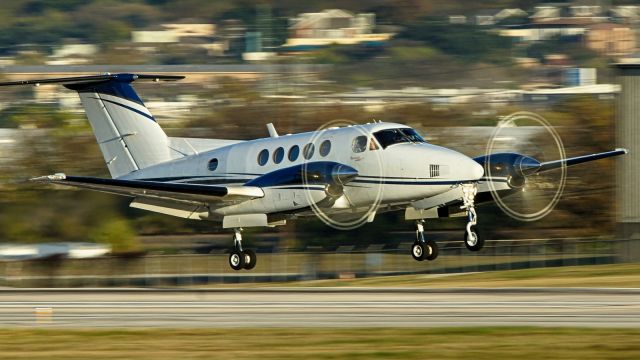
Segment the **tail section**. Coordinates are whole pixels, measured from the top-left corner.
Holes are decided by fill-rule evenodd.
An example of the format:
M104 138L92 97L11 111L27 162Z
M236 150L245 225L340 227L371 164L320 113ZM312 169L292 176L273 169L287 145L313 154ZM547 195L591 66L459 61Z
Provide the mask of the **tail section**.
M132 81L141 80L167 81L180 79L184 77L172 76L121 74L103 75L56 79L34 80L20 82L4 83L0 85L10 85L56 83L60 83L69 89L77 91L112 177L117 178L140 169L171 160L169 144L169 139L140 99L131 85Z

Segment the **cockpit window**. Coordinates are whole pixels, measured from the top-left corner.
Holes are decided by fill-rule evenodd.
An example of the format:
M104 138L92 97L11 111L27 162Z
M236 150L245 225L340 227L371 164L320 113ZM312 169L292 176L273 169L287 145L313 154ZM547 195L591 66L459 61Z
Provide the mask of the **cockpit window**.
M379 131L373 134L382 147L386 149L388 146L399 143L423 143L427 142L413 129L409 128L401 128L397 129L388 129Z

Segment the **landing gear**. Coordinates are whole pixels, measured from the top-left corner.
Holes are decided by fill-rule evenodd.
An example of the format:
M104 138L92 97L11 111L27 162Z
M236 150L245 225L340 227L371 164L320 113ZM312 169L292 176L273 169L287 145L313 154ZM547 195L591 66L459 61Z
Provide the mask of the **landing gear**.
M473 251L478 251L482 249L484 245L484 239L475 227L476 226L472 226L470 231L465 231L464 240L465 245L468 250Z
M233 250L229 253L229 264L232 269L237 271L243 269L250 270L254 268L257 261L257 257L254 251L249 249L243 250L242 246L242 242L241 229L237 228L238 229L234 229L234 246Z
M477 184L473 183L473 184L462 184L463 198L463 205L460 209L466 209L468 218L468 222L465 230L464 241L466 248L471 251L478 251L482 249L484 245L484 239L476 228L477 218L474 201L477 193Z
M425 241L424 234L424 225L423 227L424 220L419 220L415 222L417 227L416 234L416 240L413 244L411 250L411 254L414 259L418 261L428 260L430 261L436 259L438 255L438 247L435 241L430 239Z

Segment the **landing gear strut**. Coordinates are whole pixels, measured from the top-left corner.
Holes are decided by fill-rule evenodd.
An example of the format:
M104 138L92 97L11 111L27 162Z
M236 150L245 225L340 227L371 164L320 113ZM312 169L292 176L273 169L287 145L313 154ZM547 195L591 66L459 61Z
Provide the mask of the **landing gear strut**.
M435 241L431 239L425 241L424 234L424 220L417 220L416 223L417 230L416 231L416 239L412 246L411 250L411 254L414 259L418 261L428 260L430 261L436 259L438 255L438 247Z
M229 256L229 263L232 269L237 271L243 269L250 270L254 268L256 264L257 259L256 255L254 251L249 249L242 249L242 237L240 228L236 228L234 231L234 246Z
M484 245L484 238L480 236L478 229L476 228L477 220L477 216L474 203L477 192L477 184L474 183L470 184L462 184L463 198L463 205L460 209L466 209L467 212L468 222L465 230L464 241L466 248L471 251L478 251L482 249Z

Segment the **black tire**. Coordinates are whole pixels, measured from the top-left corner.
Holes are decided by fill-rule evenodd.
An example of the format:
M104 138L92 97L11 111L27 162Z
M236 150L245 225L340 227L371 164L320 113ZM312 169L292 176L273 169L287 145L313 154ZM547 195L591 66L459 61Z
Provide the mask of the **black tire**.
M438 256L439 252L439 249L437 244L434 240L430 240L425 243L425 250L426 252L425 259L429 261L435 260Z
M243 269L245 265L245 259L244 255L240 252L236 250L232 250L229 256L229 265L230 265L232 269L237 271Z
M471 229L472 233L474 234L476 239L475 242L470 240L469 234L465 231L464 239L464 243L467 249L474 252L481 250L483 248L485 241L484 237L483 237L481 232L474 226L472 226Z
M411 254L414 260L418 261L422 261L425 260L426 254L424 243L419 241L415 241L412 246L411 249Z
M253 269L256 265L257 259L256 253L252 250L251 249L247 249L243 251L244 259L245 262L244 267L245 270L249 270Z

